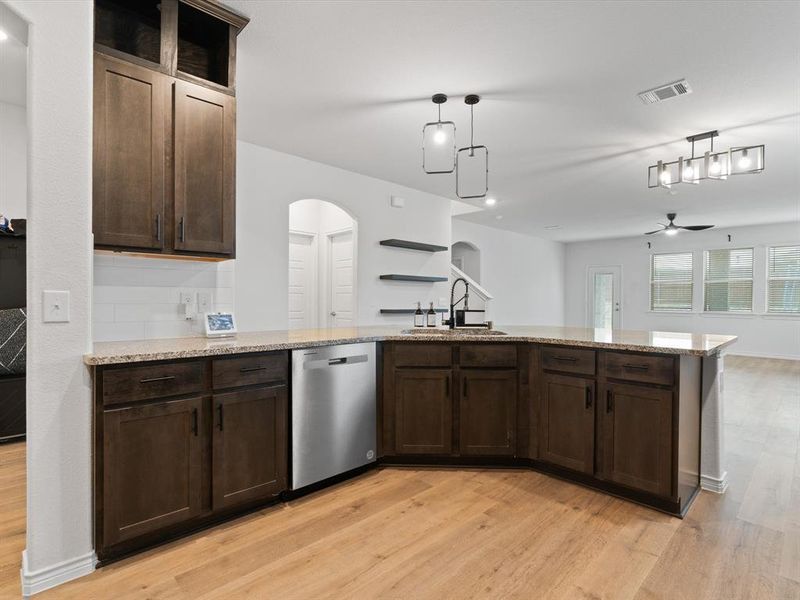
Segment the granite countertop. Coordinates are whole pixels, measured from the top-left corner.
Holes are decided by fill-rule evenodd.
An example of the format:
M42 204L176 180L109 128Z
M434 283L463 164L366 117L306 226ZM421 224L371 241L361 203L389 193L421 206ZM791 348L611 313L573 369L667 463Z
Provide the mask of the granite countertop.
M287 350L339 344L375 341L423 341L446 342L450 341L525 342L672 354L703 356L712 355L736 341L737 336L626 330L608 330L566 327L530 326L497 327L508 335L489 335L468 332L450 333L403 333L404 328L379 326L345 328L271 331L240 333L235 338L211 339L200 337L94 343L94 351L84 356L84 362L91 366L223 355L276 350Z

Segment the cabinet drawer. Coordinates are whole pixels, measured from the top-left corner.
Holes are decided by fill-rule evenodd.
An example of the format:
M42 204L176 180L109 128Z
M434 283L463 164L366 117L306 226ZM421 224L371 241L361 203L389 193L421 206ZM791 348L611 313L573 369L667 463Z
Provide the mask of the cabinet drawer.
M288 364L287 352L278 353L244 356L235 358L215 359L212 364L213 384L214 389L220 389L287 380Z
M543 347L542 352L542 369L588 375L595 375L595 351L591 350L557 347Z
M460 365L464 367L510 367L512 368L517 366L517 350L515 345L509 344L492 344L482 345L478 344L464 345L460 345Z
M396 344L394 347L394 358L395 366L400 367L450 367L452 360L452 350L450 344L422 344L410 343L408 344Z
M665 385L674 385L674 358L667 356L652 356L614 352L606 352L604 358L605 367L604 375L609 378Z
M139 401L198 392L203 389L203 362L178 362L107 370L103 371L103 401L105 405Z

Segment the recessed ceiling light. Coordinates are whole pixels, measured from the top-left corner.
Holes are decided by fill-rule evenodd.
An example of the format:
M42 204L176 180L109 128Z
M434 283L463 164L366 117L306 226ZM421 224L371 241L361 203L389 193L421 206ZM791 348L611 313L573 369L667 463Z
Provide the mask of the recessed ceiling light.
M559 225L548 225L543 227L546 230L552 230L559 229L562 227Z
M1 30L0 31L0 41L4 41L8 39L8 35L5 31Z
M497 202L497 200L495 198L491 197L487 197L485 200L485 204L488 206L494 206Z
M496 218L496 220L501 220L503 219L503 215L498 215L494 218Z

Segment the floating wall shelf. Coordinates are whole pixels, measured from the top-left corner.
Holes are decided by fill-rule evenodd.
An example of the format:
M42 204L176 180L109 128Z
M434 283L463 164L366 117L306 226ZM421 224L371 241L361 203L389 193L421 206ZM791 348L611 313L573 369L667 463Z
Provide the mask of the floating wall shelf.
M437 245L411 241L398 239L389 239L385 240L381 240L379 245L429 252L440 252L449 250L447 246Z
M385 280L416 282L444 282L448 281L448 277L430 276L404 275L400 274L384 274L380 275L380 279Z
M398 315L403 314L414 314L417 310L412 308L413 309L380 309L380 314L396 314ZM448 309L444 308L434 308L434 311L437 313L443 314L448 312ZM423 313L427 313L428 309L423 309Z

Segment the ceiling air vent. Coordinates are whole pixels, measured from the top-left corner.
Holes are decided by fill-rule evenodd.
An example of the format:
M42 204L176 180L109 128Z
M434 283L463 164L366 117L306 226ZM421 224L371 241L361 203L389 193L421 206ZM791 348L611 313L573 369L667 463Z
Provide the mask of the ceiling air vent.
M649 90L639 93L638 96L644 104L651 104L688 94L692 92L691 88L685 78L681 80Z

